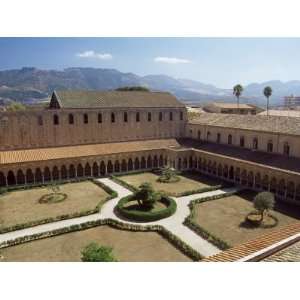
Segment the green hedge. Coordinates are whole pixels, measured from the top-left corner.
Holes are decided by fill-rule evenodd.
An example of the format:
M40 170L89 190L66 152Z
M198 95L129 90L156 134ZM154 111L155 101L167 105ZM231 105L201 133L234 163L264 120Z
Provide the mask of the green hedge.
M36 234L31 235L0 243L0 249L32 241L39 239L46 238L63 234L87 229L94 227L103 225L107 225L117 229L131 231L139 231L146 232L150 231L159 233L161 236L167 240L174 246L183 253L195 261L199 261L203 258L200 254L179 238L166 229L160 225L143 225L124 223L111 219L102 219L95 221L91 221L76 225L73 225L63 228Z
M116 192L109 187L98 181L94 179L90 180L97 185L102 188L109 194L104 201L99 203L94 209L87 210L79 212L71 213L49 218L37 220L24 223L18 224L0 229L0 234L23 229L35 226L59 221L69 219L81 217L100 212L101 208L105 202L117 197L118 196L117 192ZM80 180L78 181L82 181L84 180ZM76 181L71 181L74 182ZM63 182L66 183L68 182Z
M118 203L116 207L118 212L124 217L130 220L139 221L149 222L154 221L161 219L166 218L172 215L176 212L177 206L176 202L172 199L164 195L162 197L160 201L164 203L167 207L167 208L158 211L152 212L141 211L135 210L128 210L123 206L126 204L131 201L135 200L135 194L124 197Z
M111 175L110 178L115 182L119 184L125 188L133 192L137 192L138 190L138 188L137 188L132 185L131 185L124 181L119 178L117 177L119 176Z
M228 193L202 198L191 201L189 205L190 211L191 212L189 216L185 219L184 224L185 225L187 226L196 233L213 244L217 247L222 250L225 250L231 247L227 242L217 237L201 226L194 221L195 215L195 205L201 203L226 197L233 195L236 192L228 192Z
M215 186L210 186L204 187L197 189L184 192L180 193L178 193L177 192L176 197L181 197L195 194L200 193L208 192L223 188L223 185L217 185Z

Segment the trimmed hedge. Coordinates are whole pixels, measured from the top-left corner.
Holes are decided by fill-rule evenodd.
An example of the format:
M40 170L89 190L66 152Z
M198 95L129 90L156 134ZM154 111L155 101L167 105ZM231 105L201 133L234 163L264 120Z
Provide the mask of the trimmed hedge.
M32 221L25 223L18 224L0 229L0 234L23 229L40 225L59 221L69 219L81 217L89 215L100 212L102 205L106 202L118 196L117 192L116 192L109 187L98 181L94 179L91 179L92 182L102 188L109 194L104 201L100 203L93 209L67 214L62 215L54 217L48 218ZM78 182L81 181L86 181L87 179L83 180L79 180ZM63 182L66 183L72 183L70 182ZM78 181L71 181L73 182L77 182Z
M160 225L143 225L143 226L135 224L124 223L111 219L102 219L95 221L91 221L76 225L72 225L64 228L54 230L23 237L1 243L0 244L0 249L36 240L46 238L63 234L87 229L98 226L107 225L117 229L131 231L137 231L148 232L150 231L159 233L161 236L167 240L180 251L195 261L199 261L203 258L200 254L179 238L166 229Z
M133 194L120 199L116 207L118 212L124 217L130 220L139 221L149 222L159 220L165 218L166 218L172 215L176 212L177 206L176 202L172 199L164 195L162 195L162 197L160 201L166 205L167 207L158 211L151 212L134 210L128 210L123 206L126 204L131 201L132 201L136 200L134 194Z
M110 178L115 182L119 184L125 188L133 192L137 192L139 189L135 187L132 185L131 185L124 181L119 178L117 177L119 176L111 175Z
M214 185L216 186L211 186L203 187L195 190L185 191L187 192L178 193L177 192L176 197L181 197L195 194L200 193L208 192L223 188L223 185Z
M213 244L217 247L222 250L225 250L231 248L231 245L230 245L225 241L219 238L198 224L194 222L195 214L195 205L201 203L226 197L233 195L236 192L228 192L228 193L197 199L190 202L189 207L191 212L189 216L184 220L184 224L196 233Z

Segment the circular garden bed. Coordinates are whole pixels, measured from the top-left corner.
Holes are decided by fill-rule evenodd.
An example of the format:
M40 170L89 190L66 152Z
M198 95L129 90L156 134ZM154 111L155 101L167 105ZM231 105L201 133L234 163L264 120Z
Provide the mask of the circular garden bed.
M261 221L261 216L259 213L255 212L250 212L246 217L246 222L250 225L254 227L266 228L270 228L274 227L278 224L278 220L274 215L270 214L265 215L263 221Z
M160 176L157 180L157 182L164 183L175 183L180 181L180 177L178 176L172 176L171 178L167 178L163 176Z
M160 200L156 202L154 206L150 209L151 208L146 208L140 205L139 204L134 194L123 198L118 202L117 206L117 210L120 215L130 220L137 221L149 222L159 220L168 217L172 215L176 212L177 206L176 202L172 199L164 195L162 196Z
M63 193L50 193L52 194L47 194L42 196L39 200L39 203L42 204L49 203L47 204L54 203L58 203L63 201L67 198L67 194Z

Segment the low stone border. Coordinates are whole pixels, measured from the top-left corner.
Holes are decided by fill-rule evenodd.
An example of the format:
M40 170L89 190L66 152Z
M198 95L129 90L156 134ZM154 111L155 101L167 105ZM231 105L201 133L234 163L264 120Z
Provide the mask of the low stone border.
M162 195L160 202L161 202L167 206L167 207L157 211L152 212L133 210L132 211L128 210L123 206L131 201L137 200L135 198L135 194L131 195L127 196L120 199L116 207L120 215L130 220L137 221L149 222L154 221L169 217L175 213L177 208L177 204L176 203L173 199L168 197L164 195Z
M117 229L123 230L134 231L143 231L145 232L150 231L159 233L161 236L167 240L175 247L190 258L195 261L199 261L204 258L195 250L172 233L160 225L147 225L143 226L134 224L124 223L111 219L100 219L100 220L83 223L77 225L73 225L66 227L45 232L22 237L7 241L0 244L0 249L9 247L40 239L51 237L77 231L88 229L93 227L107 225Z
M225 250L232 247L228 244L228 243L217 237L198 224L194 222L195 212L195 205L201 203L208 201L214 200L230 196L236 193L237 192L229 192L227 193L213 196L209 196L204 198L197 199L190 202L189 206L191 214L185 219L183 224L190 228L192 230L203 238L207 240L217 247L221 250Z
M64 220L69 219L81 217L93 214L100 212L101 208L105 202L117 197L118 196L117 192L116 192L109 187L105 185L101 182L94 179L88 179L91 181L95 184L102 188L109 194L104 201L100 203L93 209L72 213L70 214L66 214L54 217L48 218L32 221L25 223L17 224L12 226L6 227L0 229L0 234L6 233L31 227L32 227L45 224ZM78 181L78 182L83 181L87 181L87 179L86 179ZM64 182L67 183L72 183L70 182Z

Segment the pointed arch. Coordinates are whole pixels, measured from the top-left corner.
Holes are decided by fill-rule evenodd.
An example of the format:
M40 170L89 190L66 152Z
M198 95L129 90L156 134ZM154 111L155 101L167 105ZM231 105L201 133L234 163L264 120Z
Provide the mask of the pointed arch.
M109 173L109 174L113 173L113 165L110 159L107 164L107 173Z
M141 160L141 169L146 169L146 161L144 157L142 157Z
M5 176L3 172L0 172L0 186L6 186L6 180Z
M133 162L131 158L129 158L128 163L128 171L132 171L133 169Z
M92 173L93 177L98 177L99 175L99 167L97 163L95 162L94 161L92 168Z
M288 182L287 187L287 198L294 199L295 195L295 186L294 182L290 182L292 181Z
M261 188L261 183L262 185L261 178L261 174L260 173L256 173L255 178L255 187L259 189Z
M182 162L181 158L178 158L178 170L181 170L182 168Z
M136 156L134 164L134 168L135 170L139 170L140 168L140 164L138 156L137 158Z
M43 182L43 178L42 173L40 168L36 168L34 178L35 176L35 181L36 183L40 183Z
M21 184L21 185L25 184L25 176L22 170L19 169L17 172L16 181L17 184Z
M77 177L83 177L84 173L83 166L80 164L82 163L78 164L77 169Z
M152 158L150 154L147 159L147 168L152 168L153 166Z
M58 166L54 166L52 172L52 178L55 182L55 180L59 180L59 171L57 167Z
M51 175L49 167L45 167L44 170L44 181L51 181Z
M76 176L76 172L75 168L73 164L72 163L69 167L69 178L75 178Z
M10 170L8 173L7 177L7 181L8 185L15 185L16 183L16 179L14 174L13 171Z
M123 159L121 164L121 168L122 172L127 172L127 163L125 159Z
M104 162L105 161L101 161L100 166L100 175L102 176L106 175L106 166Z
M163 162L163 155L160 155L159 158L159 167L163 167L164 163Z
M153 166L154 168L158 168L158 160L157 155L154 155L153 162Z
M61 179L67 179L68 177L67 169L65 165L62 165L61 170Z
M34 183L34 177L33 173L31 169L27 169L26 174L26 182L30 184L30 183Z
M118 160L116 160L114 164L114 170L116 173L120 172L120 164Z

